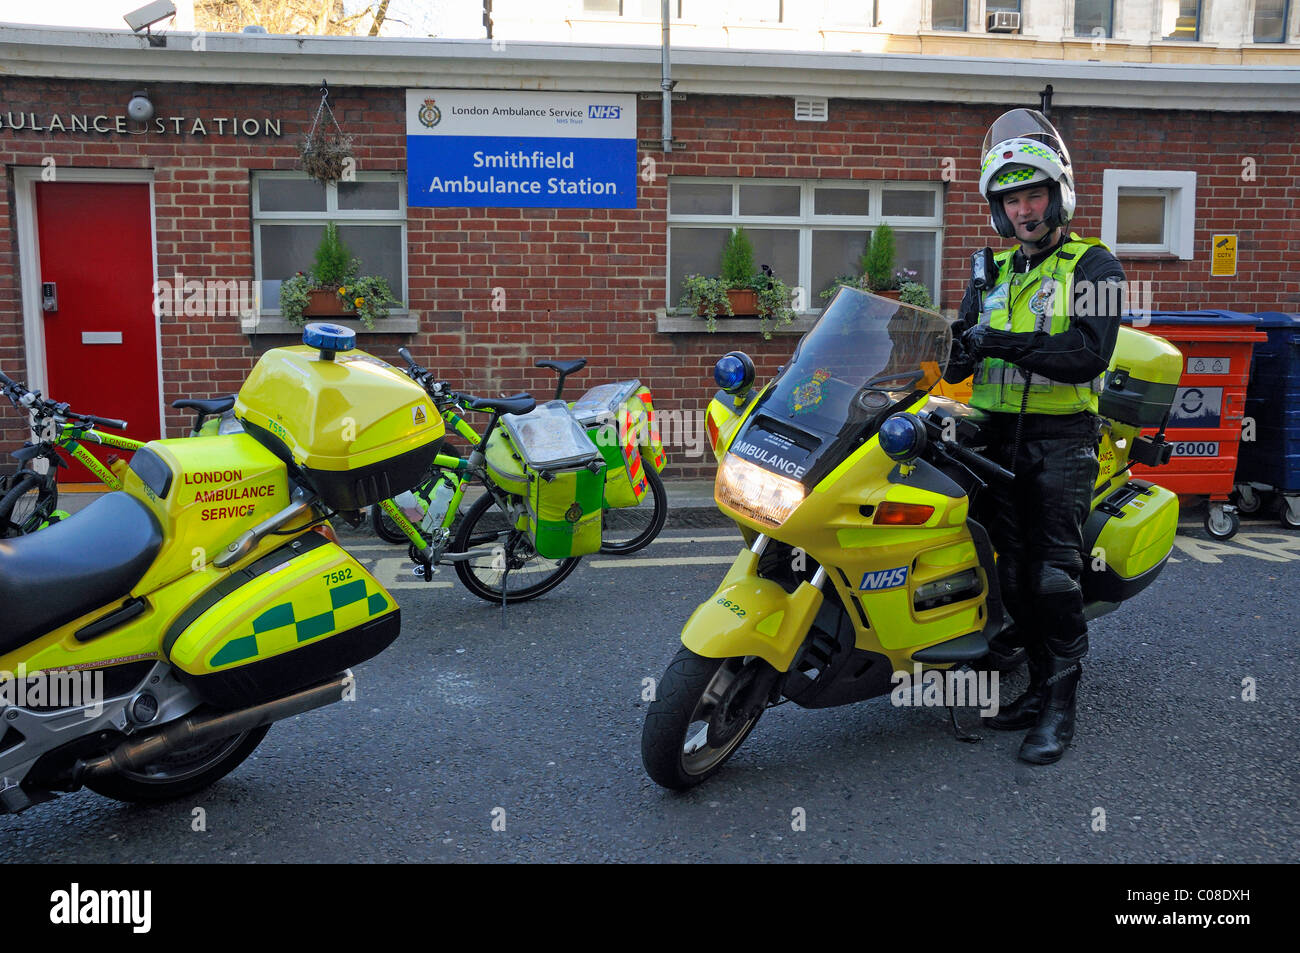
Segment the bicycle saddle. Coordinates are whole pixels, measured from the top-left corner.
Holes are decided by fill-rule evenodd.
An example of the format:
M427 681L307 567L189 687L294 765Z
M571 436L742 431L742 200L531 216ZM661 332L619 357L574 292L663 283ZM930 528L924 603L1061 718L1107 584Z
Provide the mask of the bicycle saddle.
M536 401L532 396L525 393L520 393L511 397L489 398L472 397L467 401L466 406L473 410L479 411L494 412L500 414L514 414L519 415L528 413L536 407Z
M567 376L581 369L587 365L587 358L580 358L578 359L569 361L547 360L540 360L535 363L535 366L541 368L550 368L554 370L562 376Z
M0 606L4 606L4 619L0 629L0 656L100 606L108 610L114 600L125 597L149 569L163 542L160 524L145 504L125 493L113 492L101 497L76 514L35 533L0 541Z
M178 409L193 409L205 415L214 415L223 413L233 408L237 395L227 395L222 397L205 399L185 398L173 401L171 407Z

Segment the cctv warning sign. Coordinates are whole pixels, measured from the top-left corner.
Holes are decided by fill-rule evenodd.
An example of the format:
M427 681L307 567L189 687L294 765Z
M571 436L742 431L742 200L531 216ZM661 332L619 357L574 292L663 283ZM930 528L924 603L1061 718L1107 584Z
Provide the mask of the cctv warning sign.
M1235 276L1237 271L1237 236L1233 234L1212 235L1211 258L1211 277L1226 277Z

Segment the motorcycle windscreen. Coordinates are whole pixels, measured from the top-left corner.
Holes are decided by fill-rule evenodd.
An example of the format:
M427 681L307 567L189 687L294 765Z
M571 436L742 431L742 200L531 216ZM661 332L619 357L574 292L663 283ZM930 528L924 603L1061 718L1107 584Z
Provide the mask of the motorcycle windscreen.
M812 329L802 338L794 354L729 447L729 451L770 471L802 481L810 489L863 439L873 434L887 416L932 389L941 379L951 350L950 322L940 315L842 285Z

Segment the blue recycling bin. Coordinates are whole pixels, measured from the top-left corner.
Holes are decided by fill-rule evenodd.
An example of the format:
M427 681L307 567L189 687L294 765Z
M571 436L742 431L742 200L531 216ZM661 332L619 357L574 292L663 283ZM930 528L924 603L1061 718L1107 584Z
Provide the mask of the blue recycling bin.
M1300 529L1300 315L1276 312L1256 313L1257 329L1267 335L1267 340L1255 345L1245 408L1246 417L1255 422L1255 439L1242 441L1236 477L1236 493L1243 512L1259 509L1261 492L1272 491L1282 495L1280 518L1283 526Z

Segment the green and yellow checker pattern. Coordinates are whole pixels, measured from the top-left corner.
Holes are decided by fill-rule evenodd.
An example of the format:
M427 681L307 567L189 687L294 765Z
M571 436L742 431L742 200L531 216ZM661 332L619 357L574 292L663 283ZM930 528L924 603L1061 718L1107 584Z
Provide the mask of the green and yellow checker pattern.
M283 565L261 574L221 597L188 625L167 653L172 663L190 675L201 676L291 652L306 645L356 627L376 617L396 611L396 603L367 570L335 543L329 543L287 560Z
M352 628L390 609L391 602L382 591L369 591L365 579L358 579L328 589L329 608L322 612L317 610L320 606L297 606L290 600L271 607L252 620L252 633L232 638L219 649L209 662L210 668L215 669L256 658L273 655L321 637ZM310 614L299 617L304 610Z
M1031 167L1020 167L1003 173L994 178L995 183L1000 186L1008 185L1027 180L1038 174L1039 170Z

